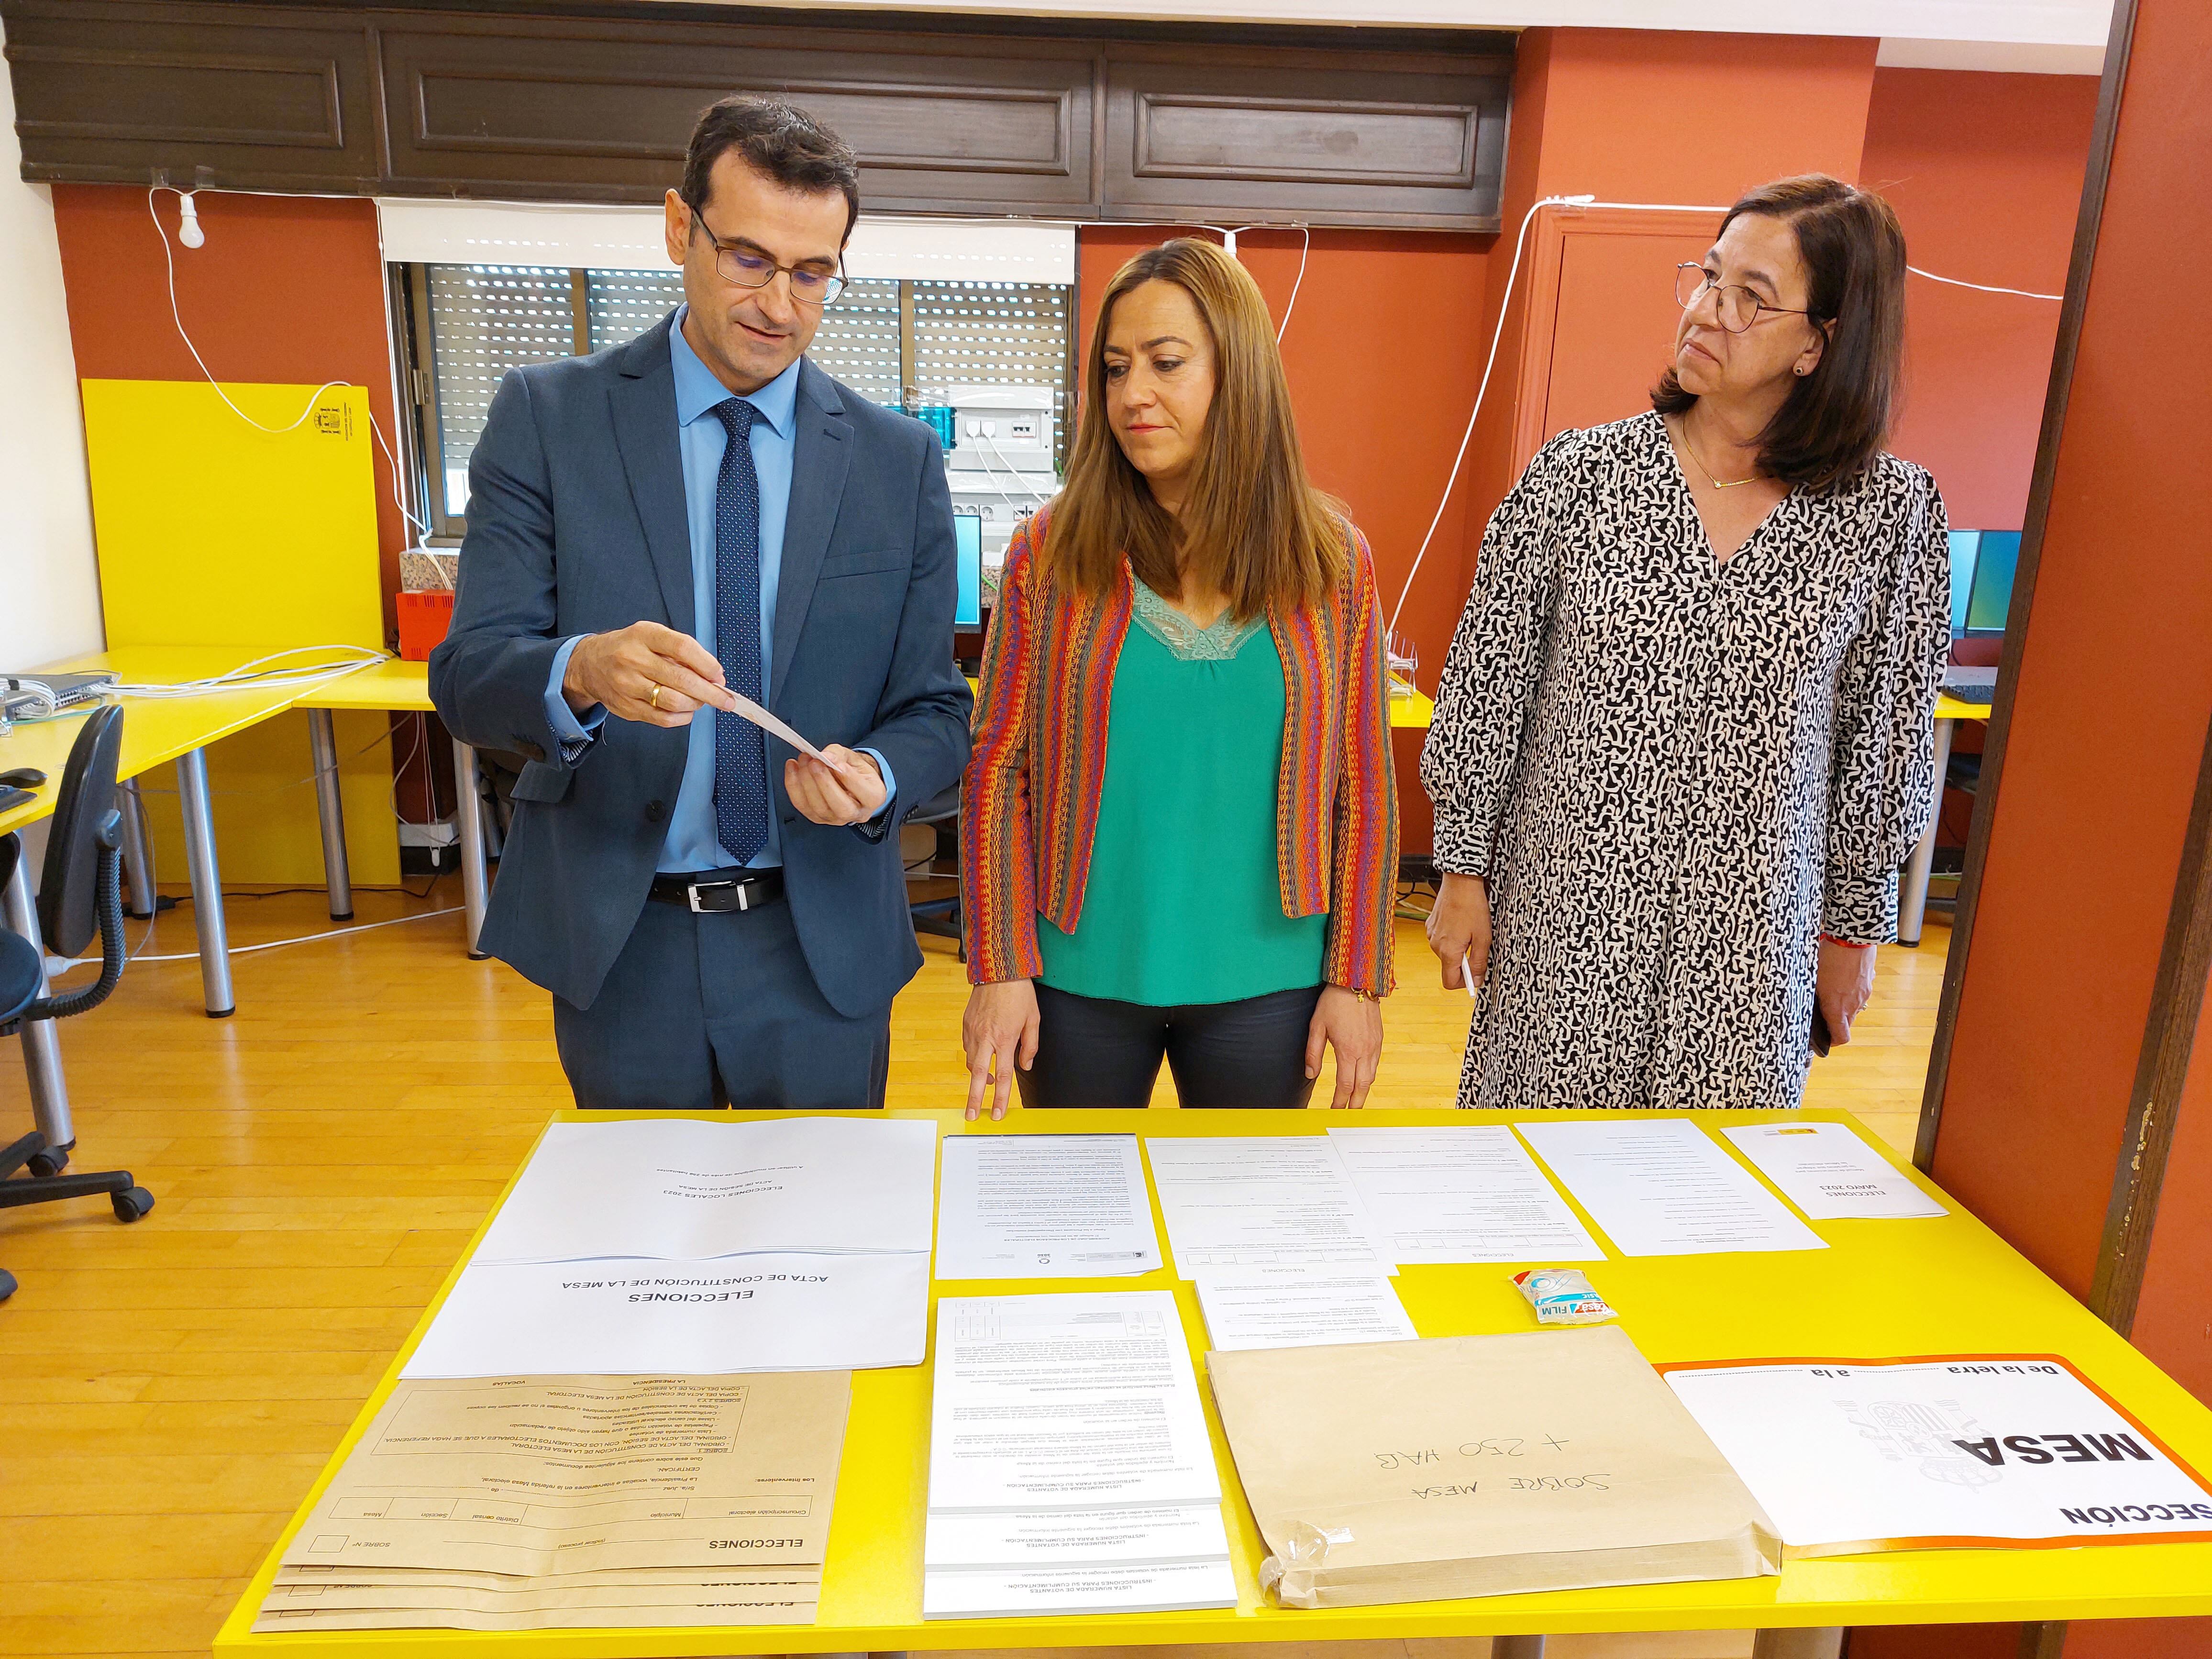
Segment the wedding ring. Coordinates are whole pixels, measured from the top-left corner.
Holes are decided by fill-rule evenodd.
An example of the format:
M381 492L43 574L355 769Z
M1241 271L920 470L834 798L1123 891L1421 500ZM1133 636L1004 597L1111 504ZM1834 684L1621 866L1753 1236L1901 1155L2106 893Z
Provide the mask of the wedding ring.
M659 694L662 687L659 683L653 683L649 696L649 705L658 712L659 707Z

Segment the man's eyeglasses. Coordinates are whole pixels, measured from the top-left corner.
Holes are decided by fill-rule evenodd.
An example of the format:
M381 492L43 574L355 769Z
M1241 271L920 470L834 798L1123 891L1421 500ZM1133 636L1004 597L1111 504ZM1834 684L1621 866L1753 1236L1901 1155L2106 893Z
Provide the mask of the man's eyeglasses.
M724 280L737 287L757 289L767 287L779 272L787 275L793 300L819 307L834 302L848 285L843 275L806 266L784 266L756 248L726 246L705 222L702 213L695 207L691 215L694 229L704 233L714 247L716 269Z
M1686 311L1697 304L1709 289L1717 295L1717 316L1721 326L1729 332L1741 333L1753 325L1762 311L1787 314L1810 315L1808 311L1800 308L1785 308L1767 304L1750 288L1739 284L1719 284L1711 272L1698 263L1684 263L1675 268L1675 294L1679 304Z

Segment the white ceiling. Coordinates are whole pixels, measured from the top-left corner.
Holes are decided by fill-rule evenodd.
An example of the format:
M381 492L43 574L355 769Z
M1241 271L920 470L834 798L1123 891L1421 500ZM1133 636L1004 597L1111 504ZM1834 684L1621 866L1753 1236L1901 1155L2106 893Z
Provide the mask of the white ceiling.
M804 9L880 11L887 6L934 14L1495 29L1549 26L1876 37L1882 40L1881 62L1896 66L2097 74L2109 27L2112 0L769 0Z

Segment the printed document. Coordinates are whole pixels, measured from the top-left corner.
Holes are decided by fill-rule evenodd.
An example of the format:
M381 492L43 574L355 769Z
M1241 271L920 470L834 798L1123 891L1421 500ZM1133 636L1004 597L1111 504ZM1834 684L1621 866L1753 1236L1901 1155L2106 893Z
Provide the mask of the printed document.
M1825 1249L1825 1243L1691 1120L1677 1116L1648 1119L1518 1122L1515 1127L1620 1251L1631 1256Z
M1146 1145L1179 1275L1194 1279L1218 1270L1261 1266L1322 1267L1338 1273L1393 1273L1395 1270L1380 1229L1370 1216L1328 1135L1284 1136L1146 1137Z
M862 1255L756 1254L700 1261L604 1260L581 1262L504 1263L472 1261L463 1272L402 1374L408 1378L582 1374L681 1374L854 1370L921 1364L926 1355L929 1259L918 1252Z
M1236 1579L1226 1559L1220 1561L1133 1568L1108 1566L977 1571L924 1571L923 1618L981 1618L1178 1611L1232 1607L1237 1605Z
M1318 1277L1310 1273L1299 1279L1241 1279L1224 1276L1200 1278L1196 1285L1212 1350L1227 1352L1256 1348L1418 1340L1418 1334L1389 1279L1380 1277Z
M817 1566L823 1562L849 1401L850 1376L839 1371L729 1378L534 1376L400 1382L340 1468L283 1557L287 1565L466 1570L534 1577L619 1569Z
M1168 1291L1118 1292L939 1299L923 1594L924 1618L1026 1616L1234 1607L1237 1600L1214 1461L1175 1297Z
M940 1297L938 1306L929 1489L931 1511L1158 1508L1219 1503L1214 1457L1174 1295L1165 1290L978 1297Z
M1881 1361L1795 1361L1664 1367L1667 1381L1772 1517L1792 1556L1935 1547L1989 1547L2212 1537L2212 1489L2059 1358L2000 1355Z
M1814 1220L1939 1218L1949 1212L1846 1124L1800 1121L1724 1127L1722 1133L1802 1212Z
M573 1261L618 1256L691 1261L758 1251L850 1254L929 1250L933 1206L936 1125L927 1121L803 1116L728 1124L672 1117L550 1126L475 1255L477 1262Z
M1141 1274L1163 1266L1141 1158L1134 1134L993 1134L951 1135L943 1141L935 1273L939 1279L1104 1277Z
M1389 1246L1400 1266L1445 1262L1554 1262L1603 1260L1603 1252L1512 1133L1504 1124L1444 1127L1331 1127L1328 1132L1368 1212L1386 1228Z
M933 1569L1025 1570L1081 1565L1157 1566L1227 1560L1228 1545L1219 1504L1101 1510L932 1514L927 1522L926 1562Z

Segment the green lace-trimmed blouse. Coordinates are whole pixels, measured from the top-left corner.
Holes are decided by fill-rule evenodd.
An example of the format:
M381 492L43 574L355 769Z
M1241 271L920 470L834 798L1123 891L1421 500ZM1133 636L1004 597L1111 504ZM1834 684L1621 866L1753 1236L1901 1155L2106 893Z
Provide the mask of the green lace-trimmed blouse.
M1282 662L1265 619L1224 617L1202 630L1139 580L1133 586L1133 620L1114 672L1103 779L1081 920L1072 933L1037 918L1042 983L1066 993L1155 1006L1226 1002L1321 983L1328 915L1286 919L1280 897L1275 818L1285 702Z

